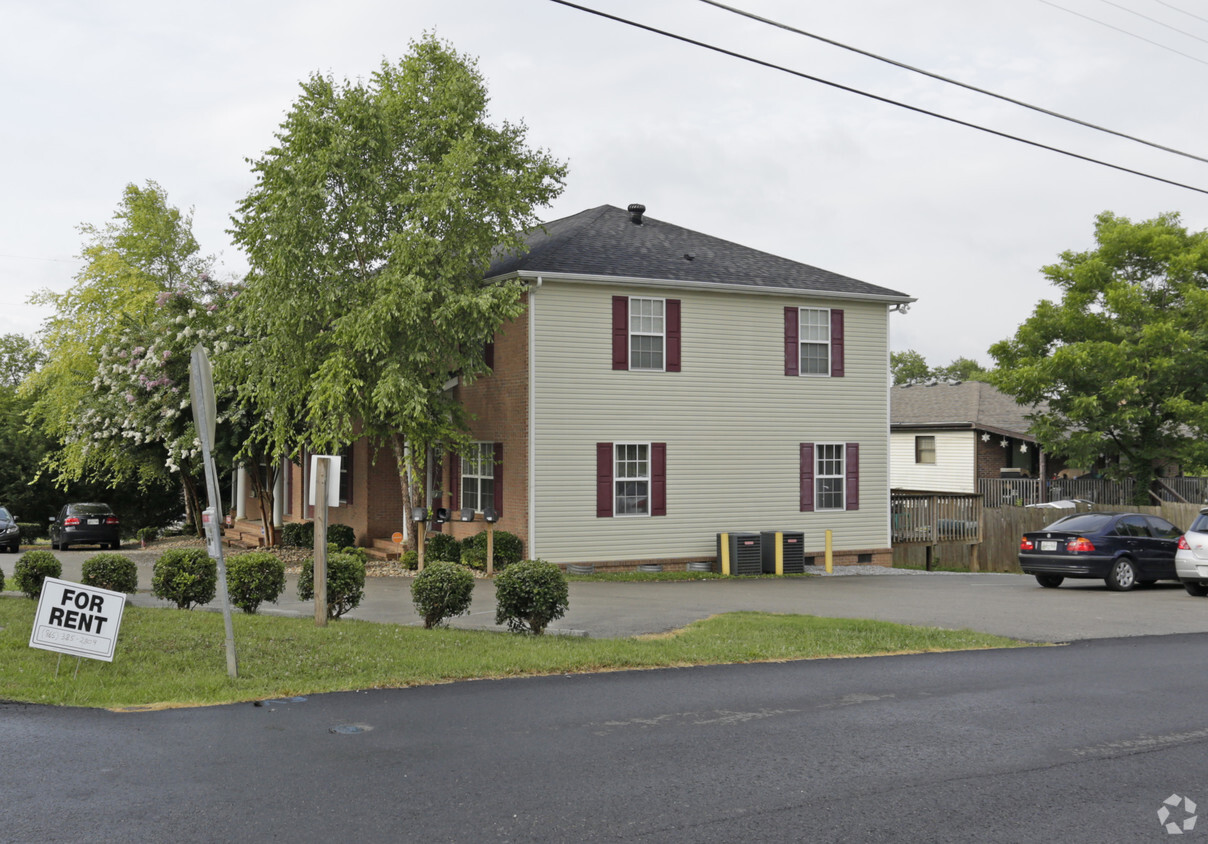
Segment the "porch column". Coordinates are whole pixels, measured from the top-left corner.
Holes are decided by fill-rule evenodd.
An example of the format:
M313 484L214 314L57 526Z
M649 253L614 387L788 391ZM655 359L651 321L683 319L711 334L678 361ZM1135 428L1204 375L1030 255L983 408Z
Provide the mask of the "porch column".
M248 483L246 470L241 464L237 470L236 496L235 497L236 506L235 519L246 519L246 509L247 489Z

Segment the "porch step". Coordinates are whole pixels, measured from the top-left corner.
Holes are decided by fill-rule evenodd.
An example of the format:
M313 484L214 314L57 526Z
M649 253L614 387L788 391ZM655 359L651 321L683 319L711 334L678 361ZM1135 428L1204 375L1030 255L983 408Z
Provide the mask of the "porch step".
M372 540L372 545L365 548L367 555L375 559L390 561L399 559L404 550L403 546L388 539L380 539L376 538Z
M262 547L266 544L260 521L241 520L235 520L232 525L223 529L224 540L227 544L247 548L255 548Z

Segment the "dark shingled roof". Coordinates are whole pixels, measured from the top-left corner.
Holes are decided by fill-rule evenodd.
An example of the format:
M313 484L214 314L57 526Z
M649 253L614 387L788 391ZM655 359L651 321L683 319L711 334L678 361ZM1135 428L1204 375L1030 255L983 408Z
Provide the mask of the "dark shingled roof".
M914 300L905 294L797 262L643 216L640 224L633 223L629 212L608 204L545 224L527 235L529 251L523 255L497 257L486 276L497 277L519 273L644 279L826 293L909 302Z
M976 428L1031 441L1035 438L1027 433L1030 423L1027 414L1033 412L1033 408L1020 404L991 385L983 382L968 381L954 384L943 382L931 385L895 386L891 394L891 428Z

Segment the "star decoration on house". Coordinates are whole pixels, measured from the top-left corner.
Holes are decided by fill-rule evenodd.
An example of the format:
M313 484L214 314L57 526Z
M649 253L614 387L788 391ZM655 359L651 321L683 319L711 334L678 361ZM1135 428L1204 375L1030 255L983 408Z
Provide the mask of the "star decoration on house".
M991 435L987 432L983 432L981 438L983 442L989 442L990 438Z
M1020 452L1023 453L1027 453L1028 449L1027 445L1028 444L1024 443L1020 445Z
M1008 447L1009 443L1007 439L1003 438L1000 442L1000 446L1004 448Z

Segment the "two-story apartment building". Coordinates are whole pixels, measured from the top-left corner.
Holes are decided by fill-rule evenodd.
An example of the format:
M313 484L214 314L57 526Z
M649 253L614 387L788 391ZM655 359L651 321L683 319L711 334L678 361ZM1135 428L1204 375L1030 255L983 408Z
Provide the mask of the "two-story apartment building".
M625 209L604 205L547 224L529 235L527 254L497 258L487 279L522 279L527 285L525 315L501 327L490 350L493 375L453 389L472 415L473 451L442 461L432 482L446 507L498 510L499 526L523 538L526 557L610 567L660 561L672 569L691 561L714 559L718 532L775 530L804 531L807 556L822 557L825 532L831 530L836 563L889 561L889 311L914 300L907 295L649 218L640 204ZM390 453L360 441L348 453L348 504L331 512L331 520L353 525L363 543L402 528L403 516ZM295 469L287 510L301 515L301 479ZM484 529L481 521L443 526L457 537Z

